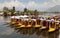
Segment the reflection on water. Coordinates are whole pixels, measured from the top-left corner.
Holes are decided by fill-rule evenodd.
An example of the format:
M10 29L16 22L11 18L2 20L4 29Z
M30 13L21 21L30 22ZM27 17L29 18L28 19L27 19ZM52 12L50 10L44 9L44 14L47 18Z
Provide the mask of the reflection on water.
M27 29L25 28L21 28L23 29L18 29L17 33L23 34L24 35L28 35L26 34L30 35L34 35L35 34L37 36L41 36L45 38L59 38L58 34L59 36L59 30L56 31L52 33L48 33L47 30L43 30L31 28Z
M9 27L6 26L10 26L4 22L10 19L10 17L5 17L5 18L1 16L0 19L0 38L59 38L59 30L56 31L52 33L48 33L48 30L44 29L46 30L42 30L38 28L25 28L17 29Z

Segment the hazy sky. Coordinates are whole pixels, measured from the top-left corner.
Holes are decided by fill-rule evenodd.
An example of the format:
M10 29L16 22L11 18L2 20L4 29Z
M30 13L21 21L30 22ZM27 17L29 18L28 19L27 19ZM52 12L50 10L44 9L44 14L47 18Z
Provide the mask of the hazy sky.
M42 11L43 11L51 7L53 7L57 5L60 5L60 0L0 0L0 9L1 11L3 7L13 8L11 7L15 6L16 8L16 10L23 10L23 8L26 8L34 10L36 9Z

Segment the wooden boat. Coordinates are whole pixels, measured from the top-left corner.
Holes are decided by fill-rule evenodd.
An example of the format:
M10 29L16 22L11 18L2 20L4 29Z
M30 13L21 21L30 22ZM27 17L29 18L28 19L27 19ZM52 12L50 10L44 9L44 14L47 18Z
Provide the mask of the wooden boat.
M39 29L43 29L41 30L46 29L48 28L48 26L47 21L44 19L42 19L41 22L41 28Z
M51 21L49 25L49 29L48 32L54 32L56 29L55 22L53 21Z
M12 16L10 21L5 22L8 24L14 24L14 22L15 24L14 19L16 17Z
M14 28L20 29L21 28L25 28L25 24L24 26L23 21L19 21L16 27Z
M25 24L26 28L29 28L33 26L30 24L32 24L31 20L26 21L29 22Z
M16 24L19 18L19 16L13 16L12 15L10 24Z
M40 20L36 21L36 23L34 27L36 28L40 28L41 26L39 21Z
M21 19L18 19L18 26L21 26L23 22Z
M58 20L54 20L56 21L52 22L49 28L49 31L47 32L53 32L59 29L59 24L60 22Z
M29 26L27 26L28 22L27 24L28 16L20 16L20 19L18 20L18 24L16 28L20 28L24 27L24 28Z

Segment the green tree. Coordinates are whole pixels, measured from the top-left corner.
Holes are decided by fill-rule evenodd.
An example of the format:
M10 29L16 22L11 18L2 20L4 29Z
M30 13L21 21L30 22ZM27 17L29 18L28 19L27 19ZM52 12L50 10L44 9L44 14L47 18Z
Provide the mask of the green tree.
M34 12L35 17L37 18L38 16L38 11L36 9Z
M8 16L7 15L9 9L7 7L3 7L4 16Z
M24 12L27 12L27 8L24 8Z

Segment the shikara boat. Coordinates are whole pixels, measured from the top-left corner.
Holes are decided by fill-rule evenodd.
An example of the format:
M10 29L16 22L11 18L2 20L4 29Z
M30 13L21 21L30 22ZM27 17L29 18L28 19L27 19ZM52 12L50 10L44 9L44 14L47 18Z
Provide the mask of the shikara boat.
M39 19L29 18L29 16L26 15L22 16L12 16L11 18L11 22L8 23L16 26L14 28L20 29L21 28L38 28L42 30L44 29L48 29L49 34L51 32L57 31L55 30L59 29L60 23L60 21L58 20L51 19L41 18Z

